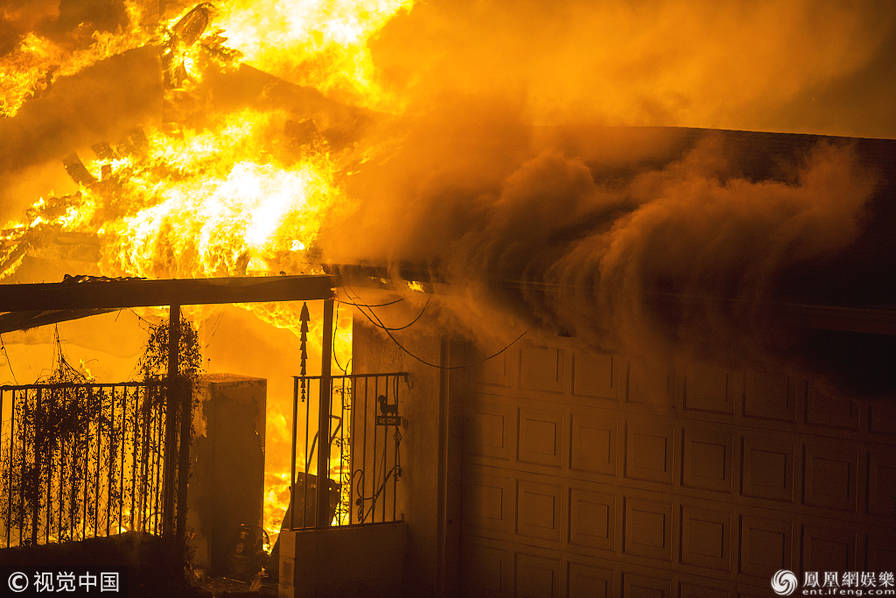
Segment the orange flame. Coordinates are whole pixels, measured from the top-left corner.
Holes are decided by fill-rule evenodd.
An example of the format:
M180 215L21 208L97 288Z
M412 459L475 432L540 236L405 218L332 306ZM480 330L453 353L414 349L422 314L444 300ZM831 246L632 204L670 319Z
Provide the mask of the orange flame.
M262 11L253 0L239 0L222 6L214 24L224 30L229 46L240 51L248 63L297 84L313 86L327 94L358 105L382 110L389 109L395 99L382 89L377 80L368 42L397 12L411 9L412 0L368 0L359 2L348 0L277 0L266 3Z

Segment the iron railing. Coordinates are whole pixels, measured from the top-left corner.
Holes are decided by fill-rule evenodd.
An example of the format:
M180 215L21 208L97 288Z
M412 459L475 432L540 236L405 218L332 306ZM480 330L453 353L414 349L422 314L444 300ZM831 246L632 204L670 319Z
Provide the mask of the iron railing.
M177 444L168 441L168 385L163 380L114 383L42 383L0 387L0 482L2 486L0 505L0 543L6 547L72 541L133 531L163 536L167 530L173 531L173 514L165 511L167 493L180 497L179 489L166 487L166 473L169 467L178 467L178 455L169 448Z
M398 520L398 483L401 476L400 453L401 431L403 423L398 410L400 388L407 383L407 373L385 373L381 374L355 374L336 376L294 376L292 436L292 499L283 522L283 529L300 529L378 523ZM328 402L329 412L328 439L321 454L319 408L324 401ZM318 505L323 503L324 490L319 486L319 471L326 471L326 513L319 513Z

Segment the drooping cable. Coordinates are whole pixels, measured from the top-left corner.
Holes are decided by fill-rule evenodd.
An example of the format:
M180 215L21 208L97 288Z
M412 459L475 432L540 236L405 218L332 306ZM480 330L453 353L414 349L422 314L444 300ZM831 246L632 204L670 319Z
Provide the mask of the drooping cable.
M348 375L348 367L350 367L351 359L346 363L346 367L343 367L339 361L336 349L336 338L338 330L339 318L339 312L338 305L334 305L335 321L333 329L332 348L332 352L334 360L338 368L342 371L343 375Z
M382 329L397 347L412 358L422 364L436 369L445 370L453 370L474 367L501 355L525 336L529 330L524 331L511 341L495 352L480 360L465 364L450 366L446 366L429 361L417 355L405 347L393 334L391 328L385 325L371 308L369 315L359 303L356 307L368 321L376 327ZM346 284L346 292L349 293L348 288Z
M10 358L3 339L2 334L0 334L0 346L7 362L8 368L12 377L14 382L18 385L18 381L13 369Z
M354 302L339 300L335 300L339 303L346 305L355 306L355 307L360 306L370 308L384 307L388 306L404 301L403 296L394 300L388 302L377 304L356 303Z

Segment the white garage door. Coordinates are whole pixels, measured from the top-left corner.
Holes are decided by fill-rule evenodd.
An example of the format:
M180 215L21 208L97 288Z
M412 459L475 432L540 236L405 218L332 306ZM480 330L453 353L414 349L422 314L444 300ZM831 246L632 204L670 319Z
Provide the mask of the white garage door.
M586 353L564 338L543 346L519 345L485 364L468 396L457 397L463 414L461 573L465 596L600 596L705 598L770 596L770 576L779 569L831 571L896 570L896 406L822 395L803 381L772 373L728 372L698 365L682 372L648 372L616 355Z

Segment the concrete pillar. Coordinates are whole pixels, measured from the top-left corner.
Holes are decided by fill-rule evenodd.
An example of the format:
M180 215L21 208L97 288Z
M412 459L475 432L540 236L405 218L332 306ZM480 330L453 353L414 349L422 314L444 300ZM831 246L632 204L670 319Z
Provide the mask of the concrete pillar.
M261 534L264 491L264 445L266 394L266 380L229 374L214 374L201 377L198 393L199 403L194 412L194 438L191 453L192 468L188 486L188 545L193 550L193 566L212 575L239 576L241 568L252 567L253 553L235 556L242 523L255 538Z

